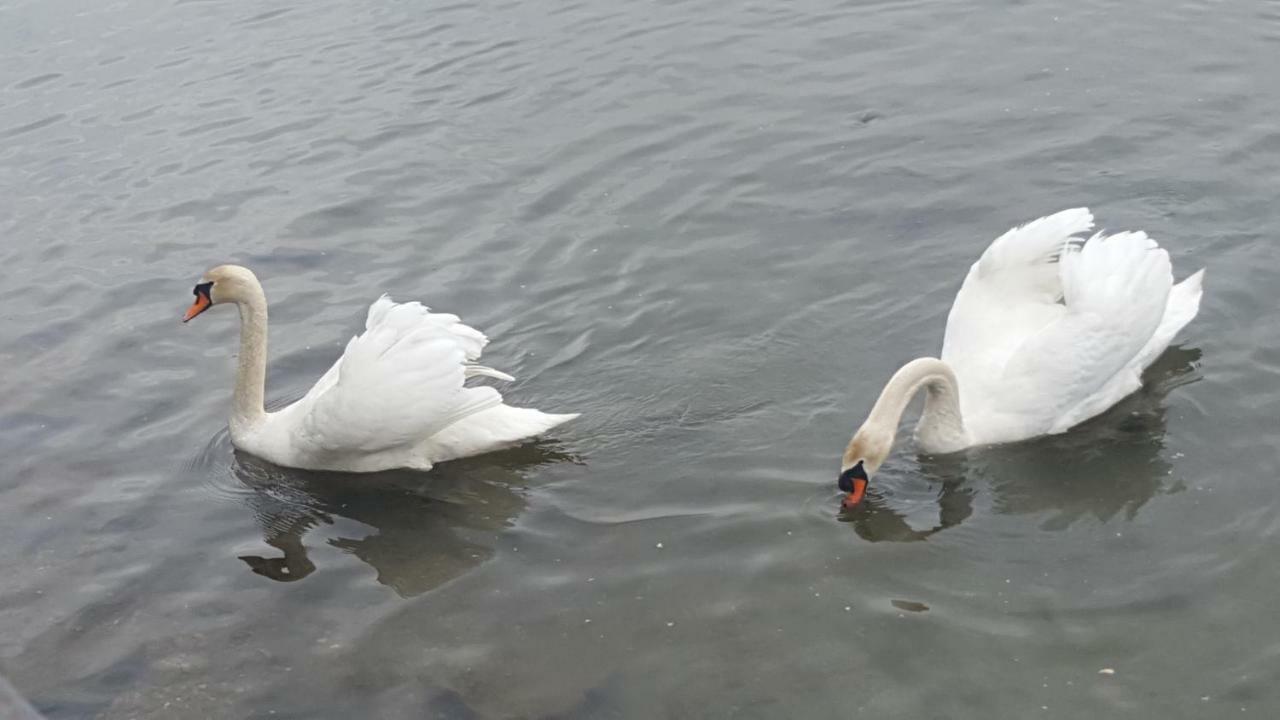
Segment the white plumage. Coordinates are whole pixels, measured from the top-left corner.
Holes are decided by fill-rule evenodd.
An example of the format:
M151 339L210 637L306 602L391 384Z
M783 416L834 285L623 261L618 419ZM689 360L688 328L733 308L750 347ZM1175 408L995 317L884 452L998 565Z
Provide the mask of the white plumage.
M257 279L245 268L221 265L205 275L210 302L190 313L188 319L214 303L235 302L241 307L241 354L230 426L232 440L236 447L280 465L309 469L367 472L404 467L424 470L441 461L488 452L537 436L577 415L553 414L505 405L494 387L465 385L467 378L481 376L510 381L513 377L477 363L489 339L454 315L434 313L418 302L396 303L384 295L369 307L364 332L352 338L339 359L300 400L271 414L262 410L262 385L265 375L266 301Z
M1141 374L1169 345L1178 331L1197 315L1202 292L1203 269L1174 286L1169 254L1143 232L1097 233L1086 239L1080 236L1093 228L1093 217L1086 208L1058 212L1009 231L995 240L969 270L948 316L940 359L920 358L905 365L889 380L867 419L847 446L842 462L842 474L864 479L888 457L902 412L918 389L927 389L925 409L915 429L921 451L946 454L972 446L1016 441L1065 431L1102 412L1141 386ZM861 499L861 490L851 493L845 505L856 505Z
M1203 269L1174 287L1169 255L1143 232L1098 233L1084 241L1078 236L1094 227L1090 211L1079 207L1045 217L1003 234L969 270L948 318L941 357L952 369L958 382L960 410L971 445L997 443L1062 432L1102 412L1140 387L1142 371L1168 346L1177 332L1197 314L1201 293Z

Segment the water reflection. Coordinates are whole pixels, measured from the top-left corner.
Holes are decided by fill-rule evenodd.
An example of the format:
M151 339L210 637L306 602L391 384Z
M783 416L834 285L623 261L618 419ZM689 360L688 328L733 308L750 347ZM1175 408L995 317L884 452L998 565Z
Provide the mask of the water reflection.
M249 492L241 496L258 521L266 543L280 553L239 556L254 573L279 582L297 582L318 570L303 539L317 526L333 524L335 516L356 521L368 530L356 537L330 537L325 543L353 555L377 570L377 580L405 597L423 594L491 557L496 536L526 506L519 488L524 485L523 474L528 468L572 458L542 443L485 456L442 464L428 473L400 471L357 476L339 473L304 472L276 466L236 451L231 471Z
M844 515L840 519L850 523L857 534L864 539L873 542L910 542L926 540L933 535L961 523L973 513L974 489L963 486L963 480L949 479L942 481L934 499L938 510L936 524L919 530L908 521L908 516L914 514L894 509L894 498L869 490L860 508L852 513Z
M1197 381L1196 364L1201 354L1198 349L1171 348L1145 374L1143 388L1101 416L1065 434L948 457L920 456L919 473L931 489L929 497L913 501L910 488L890 482L868 492L864 507L844 518L858 535L869 541L917 542L965 521L974 513L975 500L988 493L993 513L1044 516L1039 527L1051 531L1066 529L1081 518L1091 517L1104 523L1118 516L1130 521L1153 496L1181 491L1184 485L1172 478L1172 468L1163 451L1166 428L1165 396L1175 388ZM937 522L922 528L908 521L920 505L936 507Z

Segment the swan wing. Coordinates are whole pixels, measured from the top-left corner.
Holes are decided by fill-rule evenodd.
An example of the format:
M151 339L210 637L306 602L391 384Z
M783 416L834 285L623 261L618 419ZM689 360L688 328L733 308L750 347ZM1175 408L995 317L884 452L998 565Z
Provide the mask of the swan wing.
M979 375L987 364L1001 367L1022 340L1061 314L1062 283L1057 262L1079 239L1074 236L1092 229L1094 219L1087 208L1075 208L1053 214L1012 229L997 238L971 267L949 313L941 357L957 369L958 376ZM966 364L975 365L973 373L964 372Z
M1076 235L1092 229L1094 219L1087 208L1075 208L1059 212L1014 228L997 238L970 268L950 310L940 357L952 368L959 382L960 405L972 432L978 429L975 421L1000 406L1003 395L1000 377L1010 358L1026 340L1066 314L1062 300L1063 291L1059 260L1081 241Z
M1095 235L1077 250L1068 248L1058 263L1064 310L1061 315L1030 336L1012 353L1000 376L1000 406L1005 415L1020 419L1025 428L1051 433L1064 431L1106 409L1141 385L1140 358L1165 318L1172 285L1171 267L1168 254L1143 232L1124 232L1107 237Z
M506 374L475 364L488 339L480 332L464 324L455 315L432 313L419 303L394 303L384 295L370 307L365 331L349 340L342 356L297 405L296 440L315 453L371 453L421 441L465 417L501 403L501 395L491 387L465 387L465 378L481 374L510 380Z

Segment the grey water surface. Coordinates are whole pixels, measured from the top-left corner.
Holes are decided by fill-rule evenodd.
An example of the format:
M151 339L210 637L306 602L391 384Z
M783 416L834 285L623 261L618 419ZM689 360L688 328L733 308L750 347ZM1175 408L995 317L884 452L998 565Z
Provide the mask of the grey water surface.
M1274 717L1280 712L1280 322L1276 241L1280 234L1280 4L1273 1L803 0L788 2L265 0L0 0L0 669L48 718L1173 718ZM1145 229L1169 248L1179 277L1209 267L1203 309L1136 396L1068 435L941 458L919 456L905 434L856 517L838 521L838 455L891 372L911 357L938 352L947 310L965 270L994 236L1018 222L1087 204L1107 229ZM520 379L502 389L511 402L584 415L539 444L417 472L358 477L288 471L234 452L225 433L238 323L226 307L179 324L201 271L230 260L254 267L271 298L270 404L298 398L333 361L381 292L459 314L493 338L485 360Z

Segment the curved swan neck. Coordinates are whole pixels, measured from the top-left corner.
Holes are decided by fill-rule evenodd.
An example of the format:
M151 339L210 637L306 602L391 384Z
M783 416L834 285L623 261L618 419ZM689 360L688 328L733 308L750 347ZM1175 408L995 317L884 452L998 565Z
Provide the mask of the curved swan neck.
M924 409L916 428L916 437L921 450L928 452L952 452L968 445L959 403L958 384L954 373L948 365L939 359L926 357L912 360L897 371L883 389L864 426L872 426L893 434L907 406L922 386L927 392Z
M232 434L246 430L266 417L264 405L267 340L267 305L265 295L256 280L235 300L240 316L240 346L230 425Z

